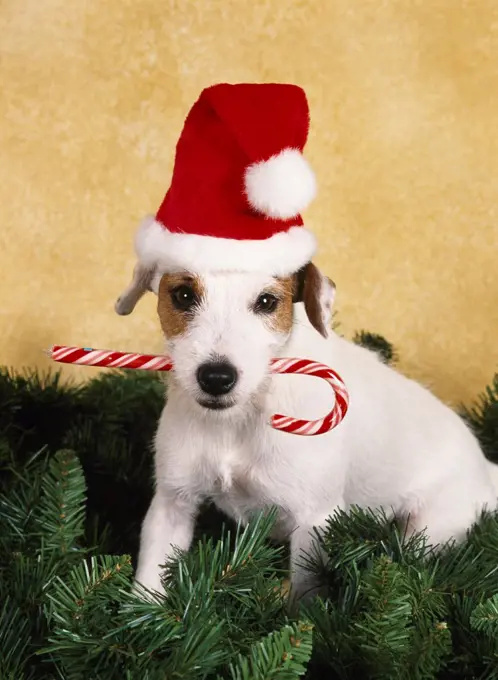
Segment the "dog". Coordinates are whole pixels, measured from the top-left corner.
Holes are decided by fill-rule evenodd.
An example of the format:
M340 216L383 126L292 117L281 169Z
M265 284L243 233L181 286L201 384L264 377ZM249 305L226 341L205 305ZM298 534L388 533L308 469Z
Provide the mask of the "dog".
M429 542L436 546L451 540L462 541L483 510L497 508L498 468L486 459L477 440L461 418L424 387L386 364L376 353L354 343L329 329L336 286L311 262L290 277L276 278L256 273L214 273L201 276L194 272L180 271L161 276L137 264L132 282L115 306L119 314L129 314L146 290L156 292L159 321L175 368L169 381L168 396L155 437L155 493L142 526L136 583L152 591L163 592L162 567L173 555L173 546L185 551L190 547L198 507L208 498L233 519L245 523L253 512L277 506L276 538L291 537L291 598L298 599L313 591L314 584L301 559L312 550L315 533L335 511L353 505L378 509L405 522L408 533L426 530ZM350 394L349 412L336 429L316 437L299 437L270 428L269 416L277 411L307 419L322 417L330 408L331 388L323 382L297 375L270 375L268 367L272 357L301 357L327 364L342 376Z

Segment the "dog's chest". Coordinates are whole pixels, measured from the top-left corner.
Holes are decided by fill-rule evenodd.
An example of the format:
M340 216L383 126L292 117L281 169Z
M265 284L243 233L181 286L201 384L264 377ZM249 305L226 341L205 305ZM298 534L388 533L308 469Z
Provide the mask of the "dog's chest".
M207 492L217 506L230 516L237 520L246 521L251 513L274 505L281 506L285 505L285 486L282 482L277 470L273 469L273 457L269 455L261 455L261 450L257 451L244 442L234 442L231 448L212 452L207 463L210 469L210 483Z
M240 502L249 500L254 497L256 498L261 495L262 489L265 485L265 465L261 463L257 464L252 459L251 452L243 447L219 454L214 462L212 472L212 492L213 498L231 498Z
M262 474L258 475L251 471L236 469L231 477L221 478L217 480L212 493L212 499L216 506L235 520L244 523L248 521L253 513L275 506L279 509L277 523L273 531L274 538L284 537L292 528L292 518L286 508L285 499L273 483Z

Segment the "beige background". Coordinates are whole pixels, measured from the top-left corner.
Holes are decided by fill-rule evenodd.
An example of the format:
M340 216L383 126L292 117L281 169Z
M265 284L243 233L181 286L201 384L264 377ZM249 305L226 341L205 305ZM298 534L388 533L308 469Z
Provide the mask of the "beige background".
M162 348L151 295L130 318L118 318L113 311L114 299L129 279L133 262L132 237L141 216L157 208L168 185L175 145L185 115L202 88L218 81L289 81L302 85L309 95L313 126L307 152L321 183L319 198L305 216L322 243L318 263L337 281L339 319L346 335L361 327L384 334L399 347L404 371L429 383L440 396L454 402L471 400L491 378L497 366L498 310L497 244L498 154L498 3L494 0L153 0L2 0L0 7L1 128L0 203L2 207L0 309L1 318L0 363L16 367L50 364L40 352L53 343L155 351ZM94 369L80 369L80 377L94 375Z

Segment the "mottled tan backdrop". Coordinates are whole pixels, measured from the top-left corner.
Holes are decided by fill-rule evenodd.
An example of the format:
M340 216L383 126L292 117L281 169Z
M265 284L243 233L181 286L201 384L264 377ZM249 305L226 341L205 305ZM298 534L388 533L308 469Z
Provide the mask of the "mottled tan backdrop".
M490 379L497 366L498 312L497 253L498 147L498 3L494 0L246 0L77 0L1 0L0 9L1 154L0 159L1 249L0 364L48 366L41 350L54 342L156 352L161 346L152 295L128 318L118 318L113 311L114 299L128 279L133 263L132 236L142 215L157 208L169 181L175 144L186 112L203 87L219 81L293 81L307 89L312 112L312 130L307 153L316 170L322 191L306 218L322 240L318 263L337 281L339 317L346 335L361 327L384 334L397 345L403 359L402 369L432 385L439 395L453 402L472 399ZM79 377L94 375L94 369L80 369Z

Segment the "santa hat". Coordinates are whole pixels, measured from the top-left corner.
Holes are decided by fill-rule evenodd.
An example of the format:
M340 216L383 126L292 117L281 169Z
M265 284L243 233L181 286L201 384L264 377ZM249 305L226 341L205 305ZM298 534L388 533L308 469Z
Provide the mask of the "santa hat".
M316 246L315 237L304 226L301 213L314 198L316 191L314 174L303 156L309 125L309 110L305 93L300 87L289 84L220 84L205 89L188 114L177 146L171 185L156 215L145 219L136 234L135 247L140 270L161 272L183 270L199 273L218 270L259 271L281 276L295 272L312 259Z

